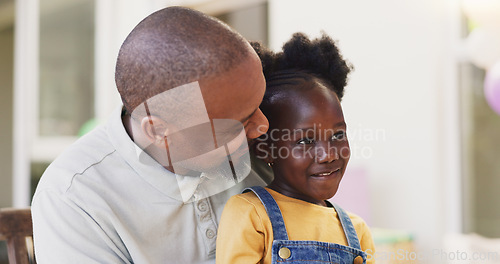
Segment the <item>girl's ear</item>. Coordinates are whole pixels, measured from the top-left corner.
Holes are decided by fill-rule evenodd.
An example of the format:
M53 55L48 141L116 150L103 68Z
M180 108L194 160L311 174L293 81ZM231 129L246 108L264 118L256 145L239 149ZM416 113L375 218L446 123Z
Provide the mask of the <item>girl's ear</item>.
M165 145L164 141L168 134L168 130L166 122L160 118L153 115L149 115L141 118L141 131L151 144L162 146Z
M270 164L274 163L274 159L272 151L272 149L269 144L271 144L266 140L262 140L264 139L257 138L252 142L251 149L255 156L256 157L261 160L269 164Z

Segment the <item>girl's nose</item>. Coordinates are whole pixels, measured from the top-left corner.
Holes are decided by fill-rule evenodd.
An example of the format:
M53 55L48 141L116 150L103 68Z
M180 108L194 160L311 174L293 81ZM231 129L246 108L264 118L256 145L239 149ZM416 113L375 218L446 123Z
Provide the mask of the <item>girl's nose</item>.
M336 150L336 147L328 143L323 143L325 144L320 144L316 149L316 159L317 163L329 163L335 161L339 156Z

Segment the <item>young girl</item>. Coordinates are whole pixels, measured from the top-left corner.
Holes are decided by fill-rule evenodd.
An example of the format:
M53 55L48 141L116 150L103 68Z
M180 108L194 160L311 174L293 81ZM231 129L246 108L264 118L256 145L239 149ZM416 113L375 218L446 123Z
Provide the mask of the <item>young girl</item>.
M225 206L219 226L217 243L216 262L221 264L248 263L368 263L373 263L365 252L373 253L374 247L369 228L360 217L346 212L339 207L328 202L336 193L350 157L350 151L346 133L346 125L340 103L351 67L344 61L332 39L327 36L311 41L304 34L296 33L283 47L283 52L274 53L255 43L254 47L261 58L267 86L261 109L268 118L270 126L266 135L262 136L256 145L255 155L271 165L275 178L268 187L252 187L248 192L232 197Z

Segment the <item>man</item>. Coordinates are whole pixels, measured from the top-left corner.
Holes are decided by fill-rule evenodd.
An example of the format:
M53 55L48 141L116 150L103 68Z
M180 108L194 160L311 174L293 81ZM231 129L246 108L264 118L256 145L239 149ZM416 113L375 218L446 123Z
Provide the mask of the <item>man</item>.
M224 205L228 198L250 185L265 185L270 179L264 179L252 171L249 175L246 139L242 141L242 135L252 140L267 131L268 122L258 107L263 97L265 86L260 60L246 40L221 22L196 11L179 7L170 7L153 13L136 26L122 45L118 56L115 78L123 103L106 124L83 137L51 164L42 177L33 199L32 208L37 263L214 263L217 226Z

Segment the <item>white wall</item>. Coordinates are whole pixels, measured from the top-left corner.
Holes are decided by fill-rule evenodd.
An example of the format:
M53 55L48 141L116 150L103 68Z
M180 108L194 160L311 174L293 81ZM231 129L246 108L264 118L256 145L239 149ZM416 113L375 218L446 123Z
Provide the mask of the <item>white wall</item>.
M159 9L162 4L151 0L145 1L121 0L103 0L95 2L96 6L95 23L96 27L95 46L95 108L96 118L101 122L107 119L115 107L119 105L121 101L114 82L114 74L116 61L121 45L132 29L143 19L151 13Z
M452 223L447 220L459 216L460 200L455 196L459 175L454 156L447 156L451 150L446 140L456 123L452 122L458 113L451 110L455 105L453 66L454 54L451 45L456 38L458 23L454 18L456 3L444 0L373 0L337 1L315 0L308 1L290 0L269 0L270 46L277 49L296 31L301 31L313 36L319 36L321 30L336 39L345 57L354 64L355 70L351 76L343 102L344 112L351 136L354 131L359 134L351 140L351 148L365 149L364 153L354 153L349 166L365 169L369 175L371 225L376 227L405 229L414 233L418 245L428 249L437 247L444 232L450 231L449 224L459 229L459 218ZM370 139L370 133L379 133L376 138ZM450 177L454 182L448 183Z

